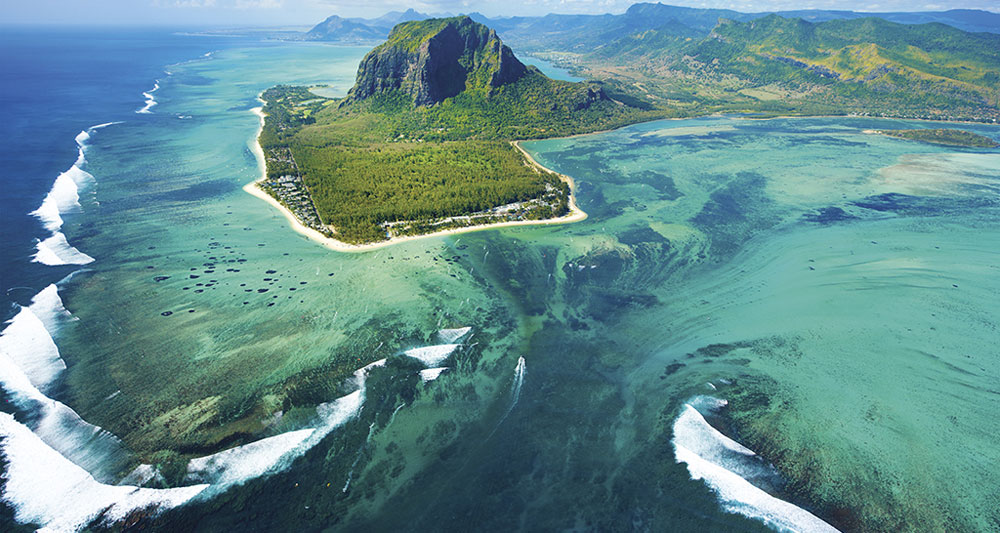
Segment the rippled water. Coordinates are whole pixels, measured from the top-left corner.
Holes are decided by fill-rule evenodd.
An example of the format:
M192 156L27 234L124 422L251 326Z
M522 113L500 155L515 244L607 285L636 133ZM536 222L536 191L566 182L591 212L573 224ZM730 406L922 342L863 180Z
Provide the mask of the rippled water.
M838 118L754 120L726 117L647 123L604 134L524 143L542 164L574 177L587 221L559 227L515 228L420 240L361 254L340 254L310 243L289 229L282 215L240 189L261 172L249 148L259 124L251 111L261 90L277 83L328 84L344 95L365 49L319 45L243 43L177 65L142 85L122 122L90 131L83 170L94 177L62 228L68 244L95 261L51 290L47 307L34 306L33 341L6 328L1 348L14 364L1 376L12 419L2 421L9 472L47 446L87 470L72 472L83 483L144 485L163 508L188 501L150 520L161 529L317 530L326 528L750 530L780 527L900 530L990 530L1000 518L991 490L1000 480L996 471L1000 368L996 347L999 152L955 150L864 134L863 129L922 126L901 121ZM45 523L60 508L23 504L54 501L47 487L8 484L4 493L23 522ZM39 422L46 410L19 398L32 388L80 417L48 437ZM100 428L121 450L80 440L80 423ZM42 191L21 208L25 215L43 203ZM55 322L58 299L73 318ZM998 139L995 127L962 126ZM36 350L51 335L58 352ZM92 125L119 120L95 115ZM75 516L96 517L82 506Z

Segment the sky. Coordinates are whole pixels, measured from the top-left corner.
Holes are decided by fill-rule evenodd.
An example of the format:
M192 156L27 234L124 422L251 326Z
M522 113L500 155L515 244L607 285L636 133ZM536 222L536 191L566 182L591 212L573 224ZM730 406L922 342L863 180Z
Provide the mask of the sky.
M0 23L31 24L154 25L213 25L246 26L312 25L333 14L349 17L377 17L389 11L413 8L423 13L438 14L457 14L477 11L489 16L542 15L549 13L621 13L637 0L416 0L403 2L388 0L20 0L3 0L0 10ZM863 11L936 11L959 8L982 9L999 12L997 0L671 0L664 3L694 7L724 8L747 12L796 9L833 9Z

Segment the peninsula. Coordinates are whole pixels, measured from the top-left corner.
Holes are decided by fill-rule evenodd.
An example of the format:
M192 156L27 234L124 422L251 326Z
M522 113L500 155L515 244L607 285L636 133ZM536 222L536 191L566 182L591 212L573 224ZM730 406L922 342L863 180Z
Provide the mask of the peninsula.
M974 148L998 148L1000 144L988 137L962 130L937 128L933 129L926 129L870 130L874 133L904 139L947 146Z
M319 97L305 87L277 86L263 92L263 124L258 140L267 171L256 185L287 212L305 234L325 240L335 248L349 250L420 236L496 225L571 222L586 217L573 203L572 181L539 165L517 146L516 141L594 132L660 117L664 112L606 91L601 83L551 80L534 67L523 65L491 29L466 17L405 22L394 27L386 42L369 52L360 64L355 85L344 99Z

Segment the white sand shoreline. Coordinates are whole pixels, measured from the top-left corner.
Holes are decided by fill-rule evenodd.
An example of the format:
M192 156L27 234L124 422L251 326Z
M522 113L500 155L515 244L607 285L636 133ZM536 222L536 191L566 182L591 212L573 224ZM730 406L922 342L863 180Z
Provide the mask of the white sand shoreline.
M541 171L555 174L570 186L569 206L570 213L555 219L515 221L482 224L459 228L450 229L419 235L394 237L389 240L360 245L352 245L324 235L318 231L306 226L289 210L274 198L259 187L259 184L266 180L266 165L262 148L258 140L262 132L265 118L262 106L251 110L261 121L251 149L257 160L261 173L259 178L243 187L244 191L268 203L283 214L294 231L330 249L340 252L364 252L412 240L458 234L506 227L519 226L564 224L578 222L587 218L587 214L575 204L575 184L571 177L557 173L539 164L518 144L522 141L512 141L512 145L523 154L530 164Z

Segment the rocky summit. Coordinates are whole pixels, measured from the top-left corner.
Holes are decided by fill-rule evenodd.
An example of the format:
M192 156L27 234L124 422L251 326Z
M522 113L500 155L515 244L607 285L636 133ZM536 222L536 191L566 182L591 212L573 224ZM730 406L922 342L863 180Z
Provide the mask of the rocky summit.
M493 30L464 16L451 18L409 22L398 25L391 32L387 41L367 54L360 64L356 83L349 93L348 101L360 101L385 91L398 90L412 97L415 106L433 105L467 90L489 91L519 80L527 71L527 67L517 59L509 47L503 44Z

